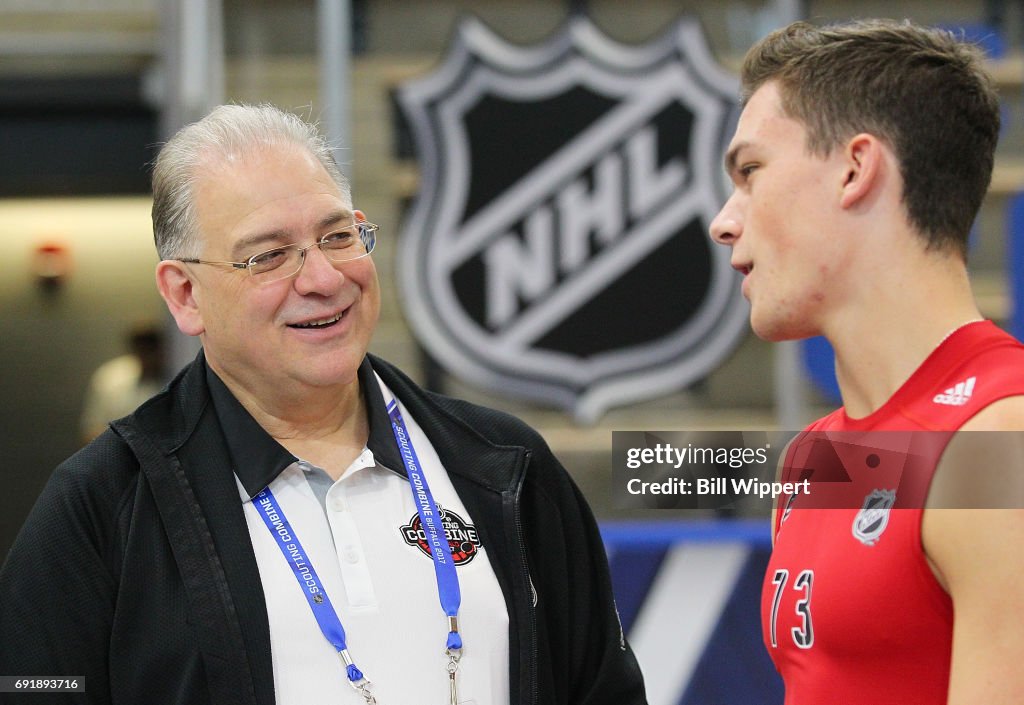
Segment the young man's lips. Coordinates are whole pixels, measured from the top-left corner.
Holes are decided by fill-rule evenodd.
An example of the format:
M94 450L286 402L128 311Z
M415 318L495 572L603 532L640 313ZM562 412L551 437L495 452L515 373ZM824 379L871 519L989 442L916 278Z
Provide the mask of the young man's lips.
M750 274L753 268L753 264L734 264L733 268L743 275L741 283L741 291L744 297L749 300L750 296L750 279L748 275Z

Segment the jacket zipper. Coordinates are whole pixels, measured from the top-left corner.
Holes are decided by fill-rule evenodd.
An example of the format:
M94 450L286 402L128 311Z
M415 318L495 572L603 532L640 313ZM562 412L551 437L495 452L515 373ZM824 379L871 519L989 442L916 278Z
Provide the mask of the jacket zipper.
M513 515L520 560L520 565L524 582L526 624L525 635L529 643L529 658L525 661L528 669L528 692L524 694L527 699L522 701L522 705L538 705L538 680L537 673L539 656L537 642L536 612L533 600L534 588L530 575L522 526L520 507L521 494L526 472L532 453L526 449L522 464L522 471L519 476L513 499Z

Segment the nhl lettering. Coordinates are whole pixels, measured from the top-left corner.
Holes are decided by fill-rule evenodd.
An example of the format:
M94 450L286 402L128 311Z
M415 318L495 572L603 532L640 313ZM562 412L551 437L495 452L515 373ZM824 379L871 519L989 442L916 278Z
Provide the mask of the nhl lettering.
M592 166L590 175L582 173L531 212L522 223L516 224L483 251L485 267L484 278L487 283L486 322L492 331L503 327L536 300L550 293L558 283L583 269L591 259L627 237L627 222L645 219L672 194L681 191L687 181L688 165L675 156L659 169L658 136L653 126L640 129L623 144ZM565 178L556 168L552 182Z
M458 566L468 563L475 557L482 546L475 526L469 524L459 515L438 505L438 510L444 535L449 544L454 564ZM431 554L431 545L429 540L428 533L422 523L418 514L410 518L409 523L400 527L400 531L406 544L420 549L428 558Z
M736 80L713 64L697 24L686 20L647 46L623 46L610 41L585 19L575 19L559 35L538 47L519 47L506 43L475 20L465 20L442 68L401 88L399 101L412 128L420 157L421 189L409 218L397 267L408 319L421 343L455 376L508 393L564 406L587 422L613 406L665 393L701 379L723 359L746 330L746 306L723 248L710 248L706 229L726 194L720 155L735 113Z

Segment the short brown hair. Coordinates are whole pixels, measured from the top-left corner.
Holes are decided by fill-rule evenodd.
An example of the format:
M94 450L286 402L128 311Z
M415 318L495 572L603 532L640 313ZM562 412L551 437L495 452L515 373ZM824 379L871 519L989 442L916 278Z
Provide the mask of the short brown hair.
M981 51L947 31L888 20L873 20L819 27L800 21L767 36L747 52L742 71L743 102L765 83L777 82L784 112L806 126L809 151L826 156L845 140L864 131L889 143L899 161L909 222L922 233L931 249L954 249L966 256L968 233L989 185L1000 124L998 98L990 78L983 69Z

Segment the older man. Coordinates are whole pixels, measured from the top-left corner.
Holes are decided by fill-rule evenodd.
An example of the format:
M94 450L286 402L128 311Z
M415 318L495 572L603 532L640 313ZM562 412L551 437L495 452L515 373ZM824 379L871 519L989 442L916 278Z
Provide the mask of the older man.
M204 351L168 387L59 468L48 483L0 574L0 674L84 676L89 703L603 703L644 703L640 672L617 622L601 540L584 499L537 433L510 416L422 391L398 370L366 353L380 309L380 290L372 257L377 228L353 207L348 188L324 141L310 125L273 107L224 106L174 136L161 150L153 175L158 287L181 331L201 339Z

